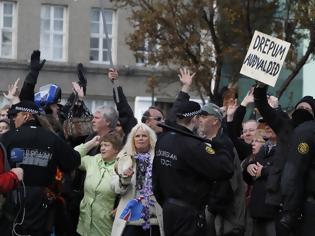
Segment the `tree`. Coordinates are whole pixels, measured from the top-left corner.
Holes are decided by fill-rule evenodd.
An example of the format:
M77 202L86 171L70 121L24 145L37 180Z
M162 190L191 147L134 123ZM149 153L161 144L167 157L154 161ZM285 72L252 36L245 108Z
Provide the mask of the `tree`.
M181 65L186 66L198 72L195 81L195 86L202 100L208 95L213 102L219 102L222 73L227 70L229 74L229 81L234 82L238 80L240 68L246 54L248 46L255 29L290 42L292 46L288 54L285 67L291 71L291 73L280 88L277 95L281 96L290 83L295 77L314 51L315 29L314 25L315 9L314 0L308 1L301 1L287 0L282 3L277 0L192 0L188 1L172 0L112 0L120 7L128 7L132 12L129 19L135 28L134 32L128 37L127 42L132 50L136 52L146 44L150 48L147 59L149 64L174 65ZM309 39L308 50L298 58L298 45L302 39Z

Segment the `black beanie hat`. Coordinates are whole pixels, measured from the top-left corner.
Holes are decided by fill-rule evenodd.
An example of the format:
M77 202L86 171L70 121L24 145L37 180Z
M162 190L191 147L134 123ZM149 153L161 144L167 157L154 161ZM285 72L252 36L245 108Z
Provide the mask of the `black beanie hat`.
M315 114L315 101L313 97L311 96L304 96L297 104L296 103L295 110L299 104L303 102L304 102L308 103L311 107L313 111L313 114Z

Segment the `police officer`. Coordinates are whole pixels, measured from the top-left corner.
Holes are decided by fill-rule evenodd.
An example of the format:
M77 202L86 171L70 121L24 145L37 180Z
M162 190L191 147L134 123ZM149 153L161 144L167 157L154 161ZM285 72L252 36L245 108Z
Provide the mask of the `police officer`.
M295 129L291 138L288 152L289 156L282 175L281 189L284 196L283 207L283 213L280 222L281 233L280 236L285 235L289 235L289 232L298 235L314 235L315 229L315 148L315 121L306 121Z
M229 179L233 173L233 168L229 152L219 146L213 146L201 138L194 135L192 131L196 128L198 121L197 115L201 112L200 106L197 102L188 101L180 103L177 112L177 123L170 126L164 126L165 131L159 139L156 145L152 176L153 180L153 190L157 200L163 209L163 220L165 236L205 235L205 224L204 211L210 190L209 186L211 181L218 180Z
M9 111L9 115L13 117L15 128L10 130L1 137L3 144L7 151L8 157L8 161L11 167L21 167L24 172L24 180L17 192L10 197L8 206L11 210L6 211L9 220L12 226L12 234L17 235L19 234L37 236L38 235L49 235L47 227L50 212L53 202L51 196L48 194L47 187L53 183L57 167L68 173L80 165L80 155L75 151L56 135L46 128L39 126L38 118L39 110L33 101L22 101L13 105Z

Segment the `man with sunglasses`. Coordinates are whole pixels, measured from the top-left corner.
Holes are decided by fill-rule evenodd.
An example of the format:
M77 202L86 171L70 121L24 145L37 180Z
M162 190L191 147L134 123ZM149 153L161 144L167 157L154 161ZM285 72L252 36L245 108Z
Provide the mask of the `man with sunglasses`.
M153 106L150 106L147 111L145 111L142 117L141 122L146 124L147 125L157 133L155 134L159 134L164 130L159 126L158 125L159 123L164 122L164 116L162 110L157 107Z
M118 102L116 98L115 89L113 91L113 96L119 115L119 120L126 136L128 135L133 126L137 125L137 121L131 108L124 94L121 86L118 86L117 89L119 101ZM161 109L154 106L150 106L144 113L141 119L141 122L146 124L158 134L162 133L163 129L157 125L164 121L164 115ZM108 73L108 78L112 81L118 80L118 71L111 67Z

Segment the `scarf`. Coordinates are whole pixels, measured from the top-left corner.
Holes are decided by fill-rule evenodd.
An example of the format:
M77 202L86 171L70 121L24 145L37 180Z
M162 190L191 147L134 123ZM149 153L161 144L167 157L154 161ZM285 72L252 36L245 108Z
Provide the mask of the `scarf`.
M152 188L152 164L150 160L150 153L137 153L134 158L135 158L137 166L136 179L136 190L138 190L140 194L139 198L140 197L143 197L143 207L144 205L143 211L141 217L144 221L142 228L146 230L150 228L150 221L149 223L150 215L150 211L149 213L150 206L154 206L154 201L149 197L154 194L153 193Z

